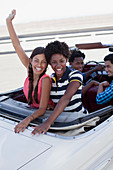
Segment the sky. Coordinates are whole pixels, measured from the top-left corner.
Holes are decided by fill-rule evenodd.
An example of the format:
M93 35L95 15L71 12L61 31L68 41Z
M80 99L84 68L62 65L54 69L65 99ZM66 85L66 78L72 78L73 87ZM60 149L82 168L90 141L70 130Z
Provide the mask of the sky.
M58 1L50 0L8 0L10 1L5 0L1 0L0 7L0 25L4 25L6 24L5 19L6 21L6 18L12 10L12 9L16 9L16 16L15 23L25 23L35 21L50 20L54 19L58 19L74 17L89 16L93 15L97 15L113 13L113 0L69 0L56 0Z

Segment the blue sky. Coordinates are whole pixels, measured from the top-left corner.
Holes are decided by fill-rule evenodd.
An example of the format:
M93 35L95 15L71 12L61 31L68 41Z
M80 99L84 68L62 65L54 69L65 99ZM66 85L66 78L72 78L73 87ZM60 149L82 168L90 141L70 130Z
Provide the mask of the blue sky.
M37 21L54 19L74 17L85 16L102 14L106 14L113 13L113 0L106 0L108 1L100 0L93 0L95 1L87 0L56 0L58 1L50 0L30 0L32 1L27 0L23 0L15 1L17 0L12 0L6 1L8 0L4 0L1 2L0 9L0 25L5 25L5 20L8 15L12 9L16 9L17 13L16 18L14 22L17 23L23 23L33 21Z

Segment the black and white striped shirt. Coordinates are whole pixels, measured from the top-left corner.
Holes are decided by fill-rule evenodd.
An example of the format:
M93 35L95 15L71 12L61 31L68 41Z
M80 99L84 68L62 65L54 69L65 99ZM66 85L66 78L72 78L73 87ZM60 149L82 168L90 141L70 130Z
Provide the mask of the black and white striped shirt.
M76 92L72 97L69 103L65 109L63 110L66 112L79 112L86 113L86 111L83 106L82 103L81 99L82 95L82 86L83 78L82 74L78 71L77 70L73 71L67 67L66 66L66 70L63 75L62 78L61 77L57 83L56 80L56 75L54 72L51 76L52 80L52 86L50 96L53 101L55 104L56 105L60 99L64 94L70 82L71 83L73 81L78 81L82 84L81 85Z

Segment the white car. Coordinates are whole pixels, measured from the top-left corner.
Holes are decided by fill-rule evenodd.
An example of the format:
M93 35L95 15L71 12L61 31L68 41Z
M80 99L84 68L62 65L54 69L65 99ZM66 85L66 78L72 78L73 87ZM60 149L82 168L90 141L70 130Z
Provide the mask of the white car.
M31 133L34 126L41 123L46 120L51 111L47 111L45 115L41 117L30 123L28 127L23 133L15 134L14 132L14 128L17 123L24 118L34 112L35 108L30 107L27 103L24 96L22 88L6 93L0 94L0 170L37 170L35 169L43 170L81 170L112 170L113 168L113 110L112 103L105 106L100 106L96 108L96 102L93 109L89 114L85 116L79 115L74 115L74 113L67 115L66 113L62 113L52 125L50 129L46 134L36 135L32 136ZM106 74L100 75L100 73L93 77L94 79L100 76L105 78ZM91 95L89 100L93 103L93 99ZM95 67L95 63L90 64L91 67ZM85 99L87 107L88 107L89 102ZM88 89L90 94L92 89Z

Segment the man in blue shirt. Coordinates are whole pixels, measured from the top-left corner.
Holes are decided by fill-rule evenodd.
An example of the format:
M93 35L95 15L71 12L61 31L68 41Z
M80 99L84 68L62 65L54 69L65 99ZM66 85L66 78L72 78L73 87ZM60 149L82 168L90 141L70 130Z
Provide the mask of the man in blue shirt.
M96 98L97 104L103 104L109 102L113 97L113 53L110 54L104 57L106 58L104 58L105 64L105 70L108 74L109 78L112 78L110 79L112 80L110 85L109 82L105 81L99 84L99 88L98 89Z

